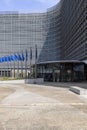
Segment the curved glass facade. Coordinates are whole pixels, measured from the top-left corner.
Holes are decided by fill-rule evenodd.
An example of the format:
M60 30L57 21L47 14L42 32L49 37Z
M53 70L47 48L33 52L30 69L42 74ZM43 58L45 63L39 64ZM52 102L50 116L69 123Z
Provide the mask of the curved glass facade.
M37 45L38 57L38 62L51 61L60 59L60 16L58 8L57 7L49 10L45 13L36 13L34 14L30 13L23 14L16 12L1 12L0 15L0 46L1 50L0 53L0 57L13 54L22 53L22 51L25 55L26 49L27 49L29 56L30 54L30 47L32 50L32 63L36 62L35 61L35 45Z
M40 64L45 63L45 64L54 62L54 65L57 61L58 63L65 62L66 64L66 60L71 62L71 60L75 62L75 60L78 61L82 61L87 59L87 27L86 29L87 21L87 4L86 0L76 0L78 1L72 0L61 0L57 5L47 10L46 12L42 13L29 13L9 12L0 12L0 57L8 55L22 53L26 56L26 49L28 53L28 58L27 65L26 67L26 62L25 60L22 64L21 61L17 62L12 62L8 65L7 63L1 63L0 66L1 69L5 68L14 68L14 64L15 64L15 68L21 68L22 65L22 68L29 68L30 64L30 48L32 51L32 56L31 65L35 64L35 50L36 50L35 46L37 46L37 63Z
M82 60L87 59L87 30L87 1L85 0L61 0L61 33L62 45L62 49L61 51L63 52L61 56L62 56L62 59L67 60Z

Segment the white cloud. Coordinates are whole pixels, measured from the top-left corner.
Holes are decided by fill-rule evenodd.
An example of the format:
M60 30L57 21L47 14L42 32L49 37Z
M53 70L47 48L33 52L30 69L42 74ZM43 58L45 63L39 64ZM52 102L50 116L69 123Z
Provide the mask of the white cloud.
M37 11L35 12L40 11L45 11L46 9L51 7L59 2L61 0L1 0L5 3L4 4L7 8L8 9L9 7L9 10L13 10L13 9L18 10L24 10L22 11L26 10L25 11L27 10L31 10L29 11L33 12ZM32 5L29 9L27 6L27 2L30 6L30 3ZM39 4L38 5L38 7L36 3L36 7L34 3L34 2ZM34 4L34 8L36 9L32 9L33 7L33 3ZM21 1L20 3L19 5L19 1ZM41 8L39 7L41 4ZM17 4L17 9L16 7ZM19 9L18 8L19 6ZM26 6L26 9L25 8Z
M49 4L50 5L58 3L60 0L35 0L33 1L39 2L45 4ZM4 3L8 6L13 2L11 1L15 1L13 0L3 0ZM24 0L26 4L26 1L28 1L28 2L32 0Z
M47 4L54 4L59 2L61 0L36 0L36 1Z

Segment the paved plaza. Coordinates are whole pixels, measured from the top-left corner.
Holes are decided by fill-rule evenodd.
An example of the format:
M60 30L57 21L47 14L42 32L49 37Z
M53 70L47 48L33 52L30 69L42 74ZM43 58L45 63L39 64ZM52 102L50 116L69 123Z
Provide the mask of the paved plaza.
M46 84L46 83L43 85L31 85L25 84L27 85L19 84L0 84L0 130L87 130L87 97L82 96L72 93L74 92L69 91L69 85L71 84L52 84Z

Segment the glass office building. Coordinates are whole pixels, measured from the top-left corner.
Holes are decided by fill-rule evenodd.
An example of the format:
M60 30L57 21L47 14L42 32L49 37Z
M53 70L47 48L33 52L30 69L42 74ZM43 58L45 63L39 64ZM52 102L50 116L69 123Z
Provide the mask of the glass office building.
M24 54L24 57L26 57L26 50L28 54L27 62L26 60L22 61L20 61L0 63L0 76L11 76L25 77L25 75L23 76L23 73L27 73L27 76L31 75L30 72L30 68L31 66L32 76L34 76L35 61L37 65L37 77L43 77L45 81L80 81L87 80L87 64L86 66L87 60L87 4L86 0L61 0L58 4L44 12L45 13L30 13L8 12L0 12L0 57L8 55L16 54ZM37 49L37 59L35 58L36 52L36 47ZM31 52L32 49L32 58L30 58Z

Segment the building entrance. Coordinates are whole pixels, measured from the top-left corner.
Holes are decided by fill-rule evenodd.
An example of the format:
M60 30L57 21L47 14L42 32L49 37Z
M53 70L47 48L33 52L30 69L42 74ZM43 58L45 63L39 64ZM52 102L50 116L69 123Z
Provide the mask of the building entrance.
M47 64L38 65L38 75L40 78L40 74L44 79L46 81L61 82L75 82L84 81L84 73L85 75L85 78L87 78L87 73L85 74L84 71L84 64L82 63L55 63L51 64L53 63L49 64L51 63Z

